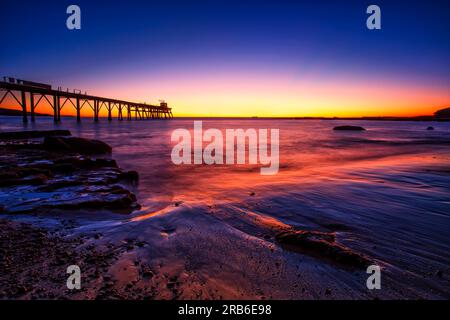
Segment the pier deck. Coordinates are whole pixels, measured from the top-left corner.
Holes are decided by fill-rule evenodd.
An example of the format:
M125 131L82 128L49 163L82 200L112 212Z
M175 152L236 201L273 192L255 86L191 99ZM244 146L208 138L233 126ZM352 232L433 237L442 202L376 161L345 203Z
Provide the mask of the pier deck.
M81 121L81 109L87 106L91 108L93 112L93 120L99 121L99 112L104 107L108 112L108 120L113 120L113 109L117 110L117 120L129 119L150 119L173 118L172 109L168 107L167 103L161 101L160 105L151 105L144 103L139 103L110 98L102 97L76 92L65 91L52 89L50 85L48 85L13 79L15 82L0 81L0 105L8 95L12 96L22 109L23 122L28 122L28 108L30 111L30 118L33 123L35 120L35 110L41 101L47 101L53 110L54 121L57 122L61 121L61 110L66 106L75 108L76 112L77 121Z

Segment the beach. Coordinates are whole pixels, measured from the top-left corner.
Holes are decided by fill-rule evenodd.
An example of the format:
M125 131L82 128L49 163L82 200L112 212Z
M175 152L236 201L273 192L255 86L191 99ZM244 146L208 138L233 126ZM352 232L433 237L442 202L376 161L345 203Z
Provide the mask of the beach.
M450 273L450 212L450 122L408 121L250 119L203 119L203 127L222 130L233 128L280 129L280 154L279 173L271 176L262 176L258 165L174 165L171 161L171 133L178 128L192 129L194 119L135 121L115 121L85 119L79 124L72 118L64 118L56 125L48 118L41 118L34 124L22 125L20 117L0 117L0 131L47 130L70 130L72 136L103 141L112 147L112 153L105 158L116 160L118 171L139 173L138 181L117 181L121 188L134 195L136 204L118 211L107 207L34 209L24 212L23 199L28 191L5 187L0 188L2 256L9 261L7 270L0 270L0 299L333 299L450 299ZM80 265L82 277L80 290L67 290L65 267ZM368 290L366 267L371 264L379 265L382 271L380 290ZM349 124L363 126L366 131L333 131L334 126ZM48 196L44 191L26 195L29 206ZM27 248L36 248L27 255L19 256Z

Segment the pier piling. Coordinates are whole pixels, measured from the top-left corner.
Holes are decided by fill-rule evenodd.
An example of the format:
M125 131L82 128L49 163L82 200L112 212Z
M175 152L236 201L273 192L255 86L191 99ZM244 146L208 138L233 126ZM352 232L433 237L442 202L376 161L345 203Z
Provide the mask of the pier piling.
M80 100L77 96L76 101L76 106L77 118L77 122L80 122L81 120L81 111L80 104Z
M81 122L81 110L85 104L89 105L93 111L93 118L95 122L99 121L99 114L102 107L105 106L107 110L107 117L108 121L113 121L113 109L117 108L117 120L123 120L123 112L126 108L126 116L127 120L132 120L134 111L134 119L164 119L173 118L172 111L164 101L160 102L160 105L152 105L144 103L137 103L111 98L88 95L87 93L81 93L80 89L73 92L52 89L50 85L43 84L11 78L6 78L5 81L0 81L0 104L4 102L6 97L10 95L18 102L22 109L22 116L24 124L28 122L27 99L27 94L30 94L30 118L33 123L36 119L36 108L42 100L47 102L53 110L53 118L55 123L61 121L61 112L66 104L71 105L76 109L76 116L77 122ZM63 99L63 103L61 105L61 99Z
M53 97L53 104L52 108L53 106L54 116L54 121L55 123L58 122L58 118L57 103L57 97L55 94Z
M25 91L21 91L22 109L23 122L26 123L28 122L27 112L26 103L26 96Z
M31 118L31 122L35 122L35 114L34 110L35 106L34 101L34 94L32 93L30 93L30 108Z

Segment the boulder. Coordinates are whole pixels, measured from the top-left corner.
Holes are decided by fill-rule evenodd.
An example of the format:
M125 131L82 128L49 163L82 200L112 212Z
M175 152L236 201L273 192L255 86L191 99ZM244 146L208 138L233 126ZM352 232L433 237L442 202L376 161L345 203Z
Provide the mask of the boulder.
M82 197L77 200L57 202L53 203L48 203L46 207L50 209L65 209L69 210L90 209L109 209L113 210L118 209L139 209L140 205L136 203L136 196L132 193L125 189L120 190L110 190L110 192L101 193L100 195L95 195L93 192L86 197Z
M88 155L89 154L100 154L111 153L112 149L109 145L101 141L82 138L76 137L67 138L59 137L45 137L43 145L46 150L51 151L61 152L63 153L67 152L71 152Z
M317 231L310 231L289 229L280 232L275 235L275 238L277 242L286 247L295 251L299 251L311 254L311 255L326 258L338 263L353 267L364 268L371 264L368 258L336 242L336 238L334 233L330 233Z
M48 177L42 174L37 175L24 178L16 178L6 179L0 180L0 187L9 187L23 185L41 185L45 184L48 179Z
M430 126L426 128L428 129L426 130L432 131L430 130L434 130L434 127Z
M126 171L128 172L124 172L119 175L118 180L122 180L130 182L136 182L139 180L139 176L138 172L134 171Z
M342 125L344 126L337 126L333 128L333 130L340 131L365 131L366 129L360 126Z

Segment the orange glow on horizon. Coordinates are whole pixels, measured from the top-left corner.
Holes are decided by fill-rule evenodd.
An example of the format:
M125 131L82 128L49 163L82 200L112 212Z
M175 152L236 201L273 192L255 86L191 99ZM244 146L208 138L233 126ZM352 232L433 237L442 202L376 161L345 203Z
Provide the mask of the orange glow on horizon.
M221 74L214 77L208 76L184 74L172 77L167 76L134 78L130 79L98 81L102 84L86 83L90 94L100 96L158 105L158 98L164 98L172 108L175 117L335 117L390 116L409 116L432 115L436 110L450 106L450 91L446 88L439 88L415 84L403 84L366 80L354 80L330 78L304 77L299 79L289 74L277 75L251 75ZM76 116L75 108L68 101L60 114ZM41 102L35 112L53 114L50 105ZM13 99L8 98L1 106L21 109ZM93 113L89 106L85 105L80 113L84 117L92 117ZM104 106L99 113L101 117L107 116L107 111ZM117 109L113 109L113 116L117 116ZM82 87L75 83L73 87Z

